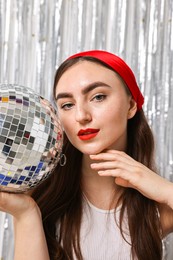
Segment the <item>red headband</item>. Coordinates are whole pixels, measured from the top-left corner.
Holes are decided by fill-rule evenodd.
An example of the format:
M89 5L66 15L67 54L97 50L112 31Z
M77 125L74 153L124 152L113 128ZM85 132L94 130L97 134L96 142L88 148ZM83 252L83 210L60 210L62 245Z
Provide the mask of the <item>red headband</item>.
M89 51L81 52L73 55L68 58L68 60L71 59L78 57L88 56L93 57L101 61L110 66L113 70L119 74L126 84L130 91L133 97L137 104L138 110L140 110L141 109L144 102L144 98L136 82L136 80L134 74L128 65L119 57L113 54L106 51L98 50L91 50Z

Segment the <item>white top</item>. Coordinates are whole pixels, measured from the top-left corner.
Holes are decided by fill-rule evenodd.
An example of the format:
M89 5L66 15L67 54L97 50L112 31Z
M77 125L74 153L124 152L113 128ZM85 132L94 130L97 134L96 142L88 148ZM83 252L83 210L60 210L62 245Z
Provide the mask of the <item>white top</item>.
M111 211L106 210L98 209L87 200L84 200L84 205L82 221L80 238L81 244L81 249L83 260L128 260L132 259L131 256L131 247L122 237L118 226L115 221L115 215L118 222L119 220L120 206L116 210L109 210ZM126 234L126 239L130 242L129 232L128 230L127 223L123 222L123 228Z
M118 226L120 210L120 206L115 210L103 210L96 207L89 202L86 197L84 197L83 210L82 220L80 234L80 240L81 252L84 260L130 260L132 259L131 255L131 251L129 231L127 223L127 216L123 223L123 229L126 240L130 243L128 243L124 240L121 234ZM59 231L59 225L57 225L57 238ZM74 257L75 260L79 260ZM117 221L115 221L115 216Z

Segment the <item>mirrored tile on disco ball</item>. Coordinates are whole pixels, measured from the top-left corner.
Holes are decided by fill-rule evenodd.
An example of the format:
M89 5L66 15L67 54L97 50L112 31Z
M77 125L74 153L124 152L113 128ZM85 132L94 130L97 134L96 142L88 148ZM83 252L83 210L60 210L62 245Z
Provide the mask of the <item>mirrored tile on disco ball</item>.
M5 84L0 84L0 190L10 192L24 192L34 187L39 184L49 176L58 162L61 154L63 139L63 132L55 109L50 102L36 93L32 90L19 85Z

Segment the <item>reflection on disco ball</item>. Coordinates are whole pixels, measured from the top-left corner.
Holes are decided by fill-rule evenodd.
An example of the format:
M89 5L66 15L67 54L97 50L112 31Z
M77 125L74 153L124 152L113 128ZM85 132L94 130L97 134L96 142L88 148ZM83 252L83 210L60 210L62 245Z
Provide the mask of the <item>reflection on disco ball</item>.
M57 117L56 111L48 101L34 92L33 90L18 85L0 84L0 190L10 192L23 192L32 188L41 183L44 179L48 177L60 159L63 139L61 126Z

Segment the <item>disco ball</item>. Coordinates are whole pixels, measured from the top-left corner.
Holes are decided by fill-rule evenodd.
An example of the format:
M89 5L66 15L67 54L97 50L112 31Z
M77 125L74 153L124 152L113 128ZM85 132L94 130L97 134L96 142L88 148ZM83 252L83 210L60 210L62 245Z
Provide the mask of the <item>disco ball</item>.
M63 139L63 135L61 126L55 108L51 105L49 101L37 94L32 90L22 86L7 84L0 84L0 191L13 192L24 192L38 185L49 176L60 159Z

